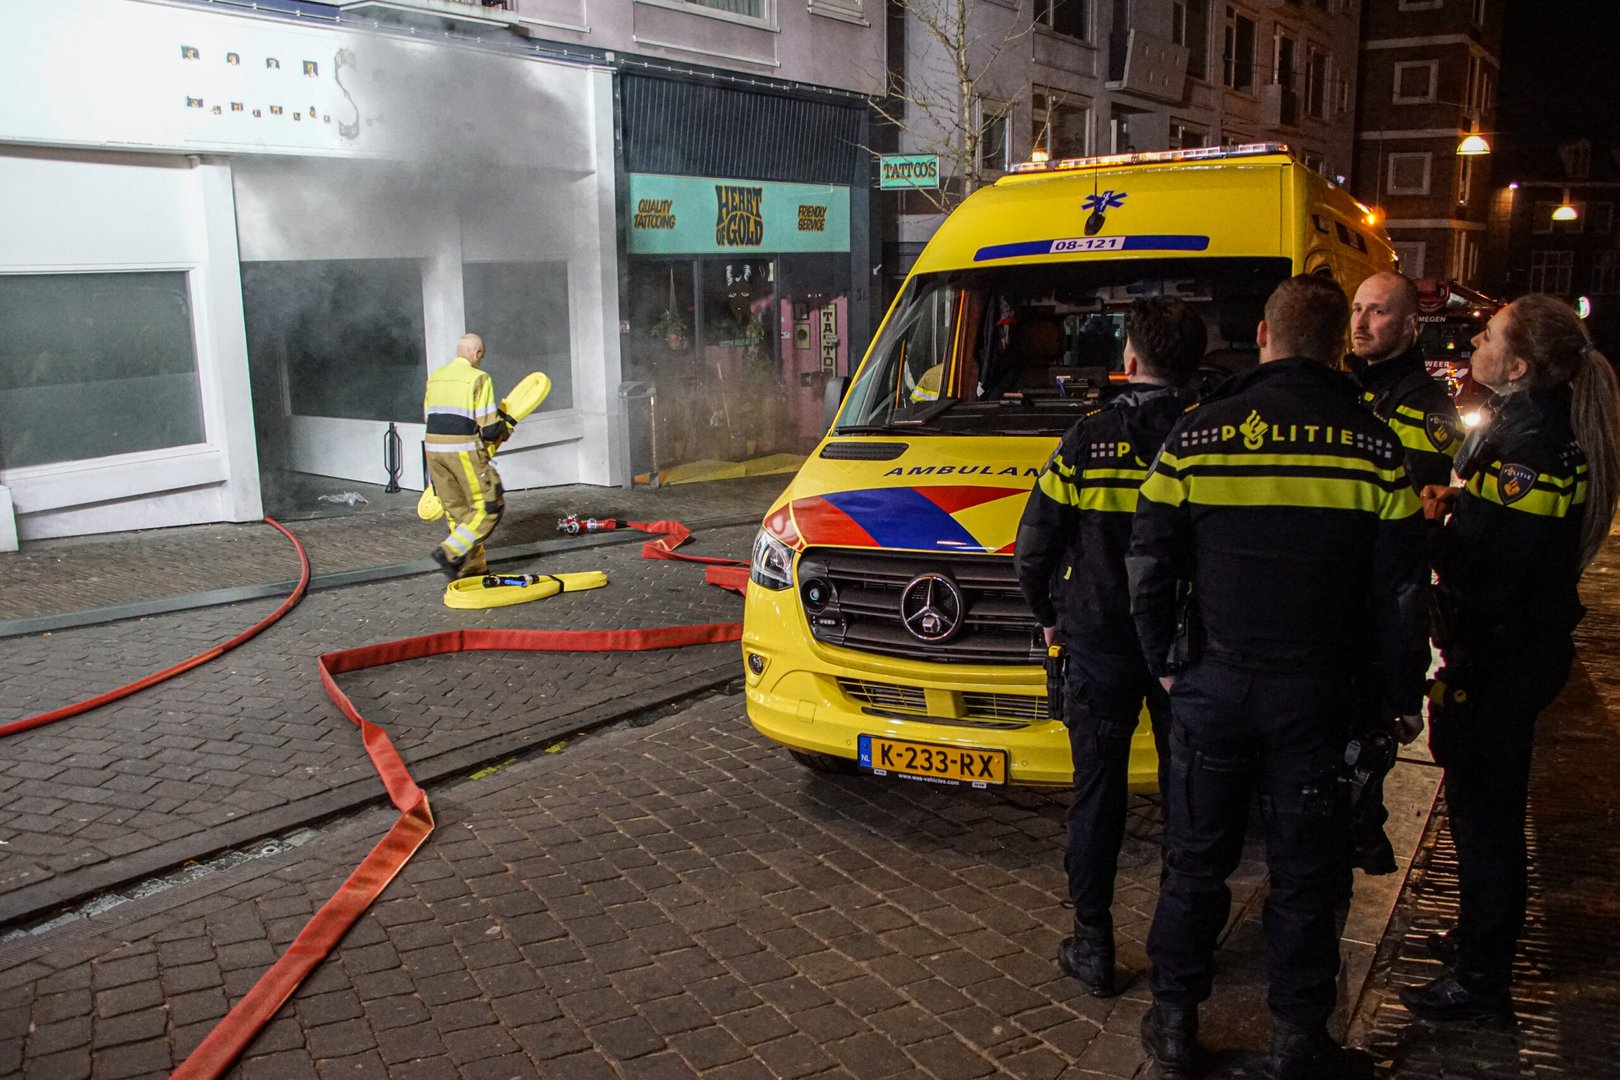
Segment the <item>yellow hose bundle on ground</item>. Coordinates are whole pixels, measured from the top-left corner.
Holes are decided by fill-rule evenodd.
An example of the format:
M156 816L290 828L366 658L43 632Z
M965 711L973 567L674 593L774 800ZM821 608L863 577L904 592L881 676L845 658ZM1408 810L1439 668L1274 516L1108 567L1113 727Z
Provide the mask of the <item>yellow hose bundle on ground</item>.
M503 607L546 598L565 592L575 592L604 587L608 582L606 575L599 571L550 575L540 574L493 574L456 579L445 586L444 603L448 608L473 609Z

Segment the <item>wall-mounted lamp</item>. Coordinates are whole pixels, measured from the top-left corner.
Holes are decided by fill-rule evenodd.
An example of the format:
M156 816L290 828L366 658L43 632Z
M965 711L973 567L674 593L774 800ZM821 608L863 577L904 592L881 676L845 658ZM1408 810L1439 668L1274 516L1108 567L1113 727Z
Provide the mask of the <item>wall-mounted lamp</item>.
M1477 132L1469 134L1461 140L1456 149L1456 154L1460 156L1476 156L1487 155L1492 152L1489 144L1483 136Z
M1551 217L1553 221L1568 222L1577 220L1579 214L1577 208L1570 200L1568 190L1565 189L1562 203L1552 211Z

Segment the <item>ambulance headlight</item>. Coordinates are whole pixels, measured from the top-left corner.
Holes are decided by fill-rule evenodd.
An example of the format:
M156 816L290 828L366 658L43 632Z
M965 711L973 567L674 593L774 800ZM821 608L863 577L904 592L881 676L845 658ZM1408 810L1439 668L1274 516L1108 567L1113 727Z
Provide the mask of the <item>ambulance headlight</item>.
M792 587L792 549L761 529L754 542L750 568L750 581L767 589L780 590Z

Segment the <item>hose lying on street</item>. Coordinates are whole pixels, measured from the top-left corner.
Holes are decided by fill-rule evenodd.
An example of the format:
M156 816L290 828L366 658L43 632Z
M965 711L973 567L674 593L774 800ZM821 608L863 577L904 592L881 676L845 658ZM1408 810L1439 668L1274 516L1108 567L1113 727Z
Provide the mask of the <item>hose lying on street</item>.
M603 587L609 583L606 575L600 571L554 574L489 574L458 579L447 583L443 601L447 607L458 609L479 609L509 606L546 598L565 592L576 592Z
M363 743L400 817L333 896L317 911L289 947L171 1075L171 1080L199 1080L222 1076L263 1027L397 875L433 831L434 823L427 796L416 784L385 731L361 716L336 681L337 675L425 657L465 651L605 652L662 649L741 640L741 623L718 623L637 630L571 631L463 629L381 643L324 654L317 659L320 678L334 704L360 729Z
M269 615L233 638L170 667L83 701L0 726L0 737L12 735L84 713L131 695L184 673L221 656L258 635L289 612L305 596L311 575L310 561L302 545L290 531L274 519L267 517L263 521L285 535L292 543L300 562L300 578L292 593Z

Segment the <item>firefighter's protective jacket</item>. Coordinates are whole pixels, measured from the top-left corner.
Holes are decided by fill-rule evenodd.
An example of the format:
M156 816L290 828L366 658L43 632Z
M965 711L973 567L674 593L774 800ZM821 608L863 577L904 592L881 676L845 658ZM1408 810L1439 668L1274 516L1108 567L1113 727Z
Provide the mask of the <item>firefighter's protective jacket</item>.
M1569 389L1518 392L1502 400L1472 434L1458 460L1468 473L1445 529L1440 531L1434 556L1442 596L1462 638L1569 633L1585 613L1578 596L1581 527L1587 495L1587 461L1572 433Z
M1427 485L1447 485L1451 481L1453 461L1464 437L1457 410L1445 386L1428 373L1421 350L1415 344L1402 355L1382 362L1367 364L1356 376L1374 413L1387 424L1405 449L1405 467L1416 491Z
M1187 406L1171 387L1132 383L1101 407L1081 417L1065 435L1031 493L1018 529L1015 549L1018 578L1024 595L1042 626L1060 625L1066 639L1106 653L1136 653L1135 629L1130 614L1124 560L1140 486L1167 433Z
M459 356L430 373L424 394L424 410L426 426L425 445L429 453L465 452L486 455L485 443L500 443L510 432L510 425L499 414L490 377L475 367L465 358Z
M1428 659L1424 596L1428 574L1419 501L1405 473L1402 450L1389 429L1365 408L1353 380L1307 359L1272 361L1232 381L1176 423L1142 486L1128 557L1132 606L1146 659L1155 674L1172 674L1171 647L1176 634L1178 585L1190 583L1204 630L1205 653L1242 668L1303 673L1363 671L1376 662L1386 708L1403 713L1416 712Z

